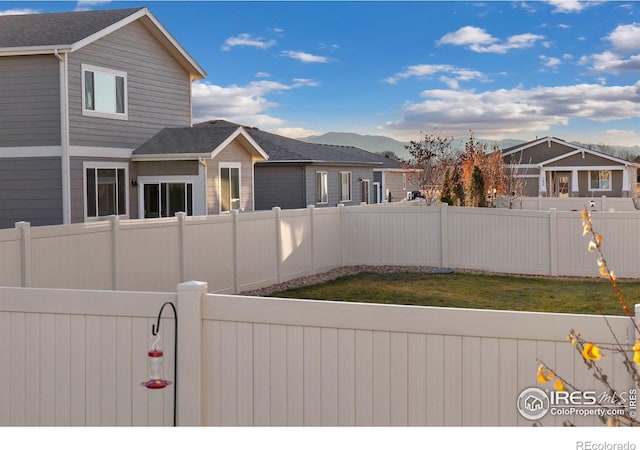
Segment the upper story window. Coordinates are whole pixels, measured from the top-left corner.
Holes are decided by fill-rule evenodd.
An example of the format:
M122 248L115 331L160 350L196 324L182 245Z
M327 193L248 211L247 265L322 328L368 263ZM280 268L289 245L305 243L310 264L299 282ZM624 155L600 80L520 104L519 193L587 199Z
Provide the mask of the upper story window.
M88 116L126 120L128 119L127 97L127 76L126 72L119 71L87 65L82 65L82 87L83 115Z

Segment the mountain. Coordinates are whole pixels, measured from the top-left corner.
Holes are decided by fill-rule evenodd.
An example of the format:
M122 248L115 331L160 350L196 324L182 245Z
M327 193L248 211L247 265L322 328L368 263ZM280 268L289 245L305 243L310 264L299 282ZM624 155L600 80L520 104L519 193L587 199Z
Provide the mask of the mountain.
M403 147L409 142L402 142L383 136L359 135L361 134L342 132L329 132L319 136L310 136L299 140L312 143L350 146L357 147L375 153L386 151L392 151L399 156L405 158L409 156L408 151Z
M401 158L405 159L409 159L410 155L405 146L409 142L403 142L387 137L383 136L361 135L356 133L342 132L330 132L317 136L310 136L299 140L314 143L350 146L357 147L375 153L387 151L391 151ZM612 146L600 144L593 144L572 142L579 145L626 159L633 159L633 157L640 154L640 147L636 146L632 147ZM524 140L506 139L495 141L491 140L477 139L478 142L487 145L487 149L490 150L496 145L499 149L506 149L525 142ZM457 138L452 141L452 148L463 151L468 138Z
M410 156L408 150L404 147L410 142L404 142L383 136L361 135L356 133L342 132L329 132L322 135L303 138L299 140L312 143L351 146L360 148L375 153L387 151L391 151L401 158L408 160ZM509 139L498 141L493 141L478 139L479 143L486 143L490 150L495 143L501 149L510 147L525 141ZM452 145L453 148L463 150L467 138L458 138L453 140Z

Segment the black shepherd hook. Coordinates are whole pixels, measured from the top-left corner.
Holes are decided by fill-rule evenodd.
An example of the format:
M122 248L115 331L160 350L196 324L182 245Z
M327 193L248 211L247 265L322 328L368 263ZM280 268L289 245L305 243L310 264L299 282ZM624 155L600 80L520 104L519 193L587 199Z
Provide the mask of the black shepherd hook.
M178 379L178 317L175 305L171 302L167 300L161 307L158 315L156 324L152 324L152 335L155 336L159 333L160 326L160 322L163 310L166 305L170 305L172 307L174 315L175 332L174 345L174 394L173 417L173 426L177 426L177 401Z

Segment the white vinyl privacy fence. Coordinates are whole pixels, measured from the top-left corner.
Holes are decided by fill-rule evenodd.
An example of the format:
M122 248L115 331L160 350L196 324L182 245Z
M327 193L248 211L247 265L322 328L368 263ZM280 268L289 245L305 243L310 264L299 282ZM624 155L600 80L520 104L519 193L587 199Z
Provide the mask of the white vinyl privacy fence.
M174 388L178 389L177 415L179 425L233 426L324 425L365 426L481 425L532 426L516 411L516 399L523 389L536 385L536 358L542 359L559 374L582 389L601 389L565 338L571 328L579 330L585 338L606 346L614 343L603 317L575 315L471 310L245 297L206 293L207 283L190 282L179 285L176 293L170 293L0 288L0 425L172 425ZM147 378L146 358L151 327L163 302L175 302L178 313L178 378L173 372L173 344L175 336L171 312L165 313L160 332L165 356L165 376L176 383L165 389L150 391L139 385ZM613 385L622 392L633 384L619 358L610 352L602 364ZM612 329L625 346L636 340L630 318L607 317ZM596 425L596 418L546 416L542 424L557 425L568 419L579 425Z
M214 293L237 293L346 265L421 265L520 274L598 276L594 255L586 252L587 242L582 235L580 213L575 211L538 211L453 207L397 206L392 207L366 206L270 211L202 217L186 217L146 220L119 220L59 226L32 227L20 222L15 229L0 230L0 286L151 291L172 291L177 283L193 279L206 281ZM640 212L593 212L594 226L604 237L603 248L610 266L619 276L636 277L640 272Z

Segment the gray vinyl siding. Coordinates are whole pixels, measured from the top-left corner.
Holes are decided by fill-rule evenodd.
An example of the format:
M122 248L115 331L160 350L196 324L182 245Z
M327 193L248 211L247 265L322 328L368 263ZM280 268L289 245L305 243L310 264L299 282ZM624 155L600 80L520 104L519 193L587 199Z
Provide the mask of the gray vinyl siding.
M306 189L307 205L315 205L319 207L336 206L341 203L346 206L357 205L361 204L361 190L359 178L370 180L370 202L372 198L373 178L373 170L371 167L349 166L332 166L310 165L306 167ZM316 172L327 172L328 184L328 204L316 204ZM352 200L346 202L340 202L340 172L352 172L351 178Z
M254 211L254 196L253 192L254 182L254 166L252 157L238 141L234 140L212 160L207 160L207 206L208 214L219 214L220 210L220 163L240 163L240 206L243 211Z
M283 209L296 209L306 207L306 202L304 185L305 179L305 167L302 165L280 165L275 163L255 164L255 202L256 210L267 210L277 206Z
M0 198L0 228L9 228L15 226L15 222L22 221L30 222L34 226L50 225L62 223L61 164L60 158L2 158L0 162L0 190L2 194Z
M0 110L0 147L45 146L57 146L61 145L60 130L60 98L59 63L55 56L51 55L34 56L0 57L0 101L3 106Z
M137 176L163 176L184 175L193 176L199 174L199 162L195 160L191 161L153 161L137 162L135 163Z
M138 195L137 188L131 185L131 180L136 178L135 165L131 164L129 160L125 159L89 158L72 157L70 161L70 183L71 187L70 191L71 199L71 223L80 223L85 221L84 200L84 178L83 165L85 161L98 162L129 163L128 172L129 179L127 185L129 192L129 218L137 218L138 204Z
M407 198L407 192L410 192L419 190L419 175L408 173L406 175L407 179L405 188L403 181L403 173L399 172L386 172L384 176L384 188L383 195L386 200L388 200L388 193L390 192L392 196L392 202L395 202L403 200Z
M163 128L173 126L189 126L191 122L191 88L190 75L153 36L140 22L134 22L111 34L71 54L69 64L70 145L103 147L136 148ZM82 99L81 64L87 64L109 69L127 72L127 101L128 120L88 117L82 115Z

